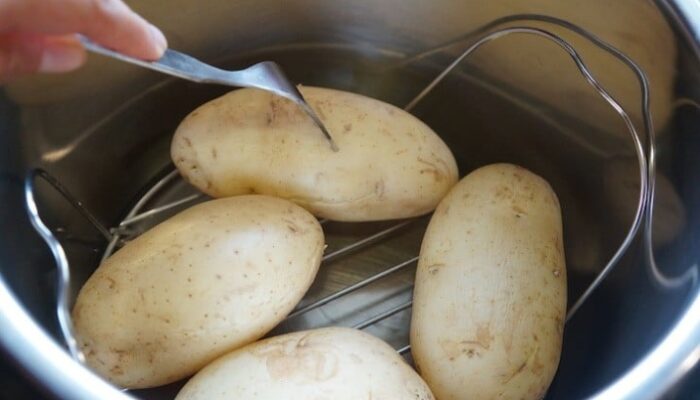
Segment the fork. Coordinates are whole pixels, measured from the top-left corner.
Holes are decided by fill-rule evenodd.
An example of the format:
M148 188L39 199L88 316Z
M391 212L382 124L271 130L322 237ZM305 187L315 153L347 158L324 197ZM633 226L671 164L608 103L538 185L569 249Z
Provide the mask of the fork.
M291 100L304 110L327 139L333 151L339 151L330 134L318 116L308 104L299 91L288 79L278 64L271 61L266 61L255 64L243 70L231 71L221 69L202 62L186 54L170 49L166 49L162 57L158 60L151 62L128 56L101 46L93 42L84 36L80 36L80 40L85 48L92 52L173 76L200 83L211 83L237 87L248 87L262 89Z

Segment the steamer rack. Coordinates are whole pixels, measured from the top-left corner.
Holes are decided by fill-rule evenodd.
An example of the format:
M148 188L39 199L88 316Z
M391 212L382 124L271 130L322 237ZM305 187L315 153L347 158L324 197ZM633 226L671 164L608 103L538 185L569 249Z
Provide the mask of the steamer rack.
M316 281L298 306L270 335L325 326L349 326L367 331L385 340L410 361L410 346L408 338L413 280L421 241L429 216L405 220L370 223L341 223L320 219L328 245ZM514 15L495 21L450 42L404 59L387 69L386 74L443 50L466 45L466 49L403 108L410 112L466 58L483 45L510 35L532 35L553 43L570 56L572 68L577 68L582 77L619 116L626 126L638 162L639 190L634 218L617 250L578 298L570 300L566 323L571 320L616 266L638 236L640 229L646 260L661 284L675 286L698 278L697 266L681 277L667 278L656 267L651 243L655 176L655 138L649 107L649 91L647 79L642 69L624 54L582 28L557 18L535 15ZM35 197L35 184L40 177L66 199L100 234L103 260L130 240L167 217L208 198L183 181L171 164L117 224L103 225L79 199L75 198L64 185L46 171L37 168L28 174L25 183L26 205L31 222L51 250L56 262L58 272L56 312L62 336L69 351L77 361L84 361L74 338L70 312L74 298L70 264L58 236L65 237L66 231L60 228L50 229L41 218ZM574 47L561 37L545 29L527 26L531 21L559 26L586 39L626 65L640 83L643 126L638 130L625 110L594 77ZM507 23L517 23L523 25L498 28ZM149 391L139 391L136 395L147 395Z

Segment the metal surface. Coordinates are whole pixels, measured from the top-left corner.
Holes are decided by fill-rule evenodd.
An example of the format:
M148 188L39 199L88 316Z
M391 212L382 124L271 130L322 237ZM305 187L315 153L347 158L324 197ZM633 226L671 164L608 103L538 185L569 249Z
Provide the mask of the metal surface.
M664 201L678 196L684 209L684 224L661 246L641 237L567 324L562 364L547 397L577 399L605 393L607 398L646 398L665 393L697 361L692 357L699 341L693 302L700 294L694 274L697 269L700 197L697 191L700 113L687 106L673 108L675 100L700 98L700 65L690 49L698 44L682 42L693 35L669 36L646 2L593 0L586 2L515 1L486 3L467 0L326 2L321 0L207 1L206 6L177 0L166 8L157 0L145 0L133 6L164 28L171 44L203 59L234 69L272 58L297 82L355 91L399 105L405 104L454 59L463 48L447 47L397 68L404 61L440 44L459 42L489 22L515 14L550 14L576 23L632 57L650 74L651 99L659 141L654 163L657 170L655 210L645 209L654 221L642 233L656 239L672 216ZM462 174L487 163L505 161L521 164L548 179L560 198L563 213L570 299L578 299L618 248L633 220L639 184L635 166L611 187L629 187L635 196L620 209L602 186L613 160L632 159L635 153L615 112L608 118L583 100L590 97L603 104L595 90L574 91L576 83L585 85L567 59L545 41L511 37L485 49L457 67L413 112L437 131L454 151ZM19 159L12 175L22 176L28 167L42 165L74 192L99 219L116 227L157 176L169 171L167 145L178 122L196 106L225 92L221 89L172 80L164 81L117 64L94 61L81 73L44 84L12 87L10 100L2 99L0 110L12 110L0 122L11 140L0 160L4 172L9 159ZM427 219L420 219L326 261L297 314L282 323L273 334L325 325L355 326L403 307L410 301L413 267ZM31 282L54 282L51 255L23 229L6 228L0 247L0 271L22 304L57 339L61 333L41 311L55 307L50 290L32 290ZM84 377L69 368L23 357L31 345L44 349L48 335L10 320L2 326L2 344L45 386L65 398L89 397ZM47 224L86 239L79 242L61 236L77 284L83 282L100 260L104 241L60 200L40 189L36 199ZM593 72L631 114L632 120L642 126L638 89L626 91L623 78L615 74L619 62L612 57L601 59L572 35L562 35L577 47ZM330 254L393 227L395 223L375 224L341 224L330 221L324 223ZM402 310L365 329L406 354L408 310ZM131 218L195 194L179 180L162 186ZM114 229L119 236L116 245L176 211L177 206ZM502 51L529 55L511 63L512 73L500 81L482 62L503 57ZM26 221L13 207L0 208L4 228L20 226ZM133 394L144 399L173 398L177 386ZM675 89L659 85L659 65L671 65ZM568 67L539 80L524 73L536 68L551 72L553 63ZM670 21L682 35L693 18L680 13ZM573 91L550 100L538 95L561 85ZM24 329L43 335L35 342L23 341ZM389 265L397 269L376 279ZM536 20L533 26L549 29L545 22ZM75 367L65 352L61 361ZM0 185L3 201L10 198Z
M133 398L122 393L93 373L72 360L70 355L31 318L0 276L0 302L2 309L0 316L0 343L7 349L22 349L13 354L20 363L27 366L33 376L41 377L43 383L56 396L61 399L90 400L98 399L115 400L125 400ZM21 335L12 335L13 332L21 332Z
M630 399L641 400L662 398L672 382L679 380L689 373L700 361L700 305L700 295L688 307L684 316L662 342L657 346L637 365L622 378L609 387L596 394L591 398L597 400L616 399Z
M162 57L155 61L146 61L105 48L81 35L80 39L84 47L92 52L169 75L199 83L211 83L237 87L245 87L262 89L291 100L304 110L328 141L333 151L339 151L330 134L320 119L306 101L295 85L291 83L277 63L269 61L260 62L242 70L232 71L223 70L202 62L190 56L171 49L166 49Z
M669 14L672 19L676 22L677 29L684 34L688 44L693 50L696 56L700 59L700 2L693 0L657 0L659 6Z

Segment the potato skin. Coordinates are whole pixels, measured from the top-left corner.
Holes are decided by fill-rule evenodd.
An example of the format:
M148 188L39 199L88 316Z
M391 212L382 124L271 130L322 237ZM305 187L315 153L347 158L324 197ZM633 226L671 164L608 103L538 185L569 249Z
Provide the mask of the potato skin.
M180 124L173 138L171 149L172 159L184 178L204 192L214 197L225 197L248 193L262 193L288 199L300 205L319 217L342 221L365 221L404 218L431 212L459 178L456 163L449 149L429 127L405 111L377 100L348 92L314 87L299 87L302 93L330 131L340 150L333 153L324 137L308 116L289 100L255 89L239 89L205 104L194 111Z
M566 273L562 239L562 224L558 199L546 181L522 168L507 164L496 164L480 168L462 179L441 202L430 222L422 244L417 272L411 328L412 352L420 373L440 400L465 399L540 399L551 382L559 362L566 305Z
M185 385L176 398L178 400L254 399L259 400L345 400L368 399L404 400L430 400L434 399L428 387L415 371L387 344L375 337L358 330L346 328L322 328L277 336L248 345L222 357L203 369Z
M80 291L73 313L78 340L91 368L117 385L132 388L151 387L169 383L191 375L216 357L260 338L282 320L300 300L312 282L318 269L324 247L324 236L318 221L305 210L288 201L259 195L251 195L210 201L191 207L148 231L122 248L100 265Z

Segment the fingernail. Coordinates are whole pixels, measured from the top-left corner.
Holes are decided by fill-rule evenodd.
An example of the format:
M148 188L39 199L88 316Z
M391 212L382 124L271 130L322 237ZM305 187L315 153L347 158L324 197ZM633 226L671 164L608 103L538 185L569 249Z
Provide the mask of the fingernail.
M163 54L167 47L167 41L163 33L158 28L153 25L149 25L149 29L152 37L155 43L157 52L159 57Z
M48 46L44 48L41 57L38 70L45 73L54 73L67 72L78 68L85 62L85 53L81 46L75 45L70 45L68 46Z

